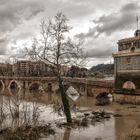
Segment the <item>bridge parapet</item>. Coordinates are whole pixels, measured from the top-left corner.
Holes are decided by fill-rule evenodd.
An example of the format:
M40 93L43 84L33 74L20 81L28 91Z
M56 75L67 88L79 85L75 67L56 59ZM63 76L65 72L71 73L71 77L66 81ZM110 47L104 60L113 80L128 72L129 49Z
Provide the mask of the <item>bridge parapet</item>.
M12 80L25 81L55 81L58 79L55 77L19 77L15 76L11 77L7 76L0 76L0 80Z
M64 78L64 81L77 84L85 84L89 85L93 86L91 85L100 87L113 88L114 86L114 81L110 80L111 81L107 80L93 79L79 78Z

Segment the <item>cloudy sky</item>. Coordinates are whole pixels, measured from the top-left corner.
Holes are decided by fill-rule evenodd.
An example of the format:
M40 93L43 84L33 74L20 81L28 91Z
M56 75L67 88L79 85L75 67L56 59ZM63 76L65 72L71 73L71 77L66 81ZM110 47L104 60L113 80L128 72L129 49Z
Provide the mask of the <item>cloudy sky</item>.
M73 28L70 33L71 35L84 40L84 45L85 49L88 53L89 60L87 67L101 63L110 63L112 57L112 53L117 51L117 41L122 38L130 36L133 36L134 32L136 29L136 15L139 15L140 11L140 5L139 1L127 0L0 0L0 57L1 61L5 61L5 56L10 57L14 56L19 58L22 57L22 48L29 45L32 38L40 33L40 22L43 18L46 19L50 19L54 16L59 12L63 12L70 20L69 23Z

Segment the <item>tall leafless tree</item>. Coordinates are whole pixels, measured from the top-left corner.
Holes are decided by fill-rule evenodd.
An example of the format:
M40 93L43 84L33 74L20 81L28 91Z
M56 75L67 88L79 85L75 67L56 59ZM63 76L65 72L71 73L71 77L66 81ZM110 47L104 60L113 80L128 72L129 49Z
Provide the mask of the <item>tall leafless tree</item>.
M80 57L80 60L82 55L83 57L83 51L81 43L81 41L79 41L73 40L69 38L68 34L71 28L68 24L67 25L68 20L65 15L61 14L63 13L58 13L53 19L48 22L47 23L44 19L41 23L41 35L38 39L34 39L31 49L27 49L28 53L32 59L41 60L48 64L52 67L54 68L54 72L56 77L57 77L61 94L61 97L64 109L64 112L66 116L67 122L70 123L72 122L69 104L66 94L64 90L63 81L61 70L61 66L64 65L70 65L75 63L77 59L78 62Z

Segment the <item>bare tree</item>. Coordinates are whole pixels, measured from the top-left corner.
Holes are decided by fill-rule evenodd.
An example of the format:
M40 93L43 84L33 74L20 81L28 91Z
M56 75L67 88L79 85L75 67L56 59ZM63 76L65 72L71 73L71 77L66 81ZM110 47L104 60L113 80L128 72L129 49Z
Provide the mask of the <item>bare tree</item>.
M83 56L82 47L80 46L82 46L80 41L71 41L73 40L68 37L69 30L70 32L71 27L67 25L68 20L65 15L61 14L63 13L58 13L53 19L48 22L47 23L44 19L41 23L41 35L38 39L34 39L31 49L27 49L30 58L37 60L41 60L48 64L52 67L54 68L54 73L58 80L60 90L61 94L61 97L64 109L64 112L66 116L67 122L70 123L72 122L69 104L65 91L64 92L63 79L61 73L61 69L62 65L69 65L73 64Z

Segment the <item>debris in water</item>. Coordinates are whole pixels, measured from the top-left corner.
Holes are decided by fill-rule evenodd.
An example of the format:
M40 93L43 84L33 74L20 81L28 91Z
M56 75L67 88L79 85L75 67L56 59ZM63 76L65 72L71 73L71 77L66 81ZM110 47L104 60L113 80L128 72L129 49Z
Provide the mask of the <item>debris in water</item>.
M67 95L74 101L75 101L79 98L80 94L78 93L76 89L71 86L70 86L66 92Z

